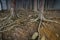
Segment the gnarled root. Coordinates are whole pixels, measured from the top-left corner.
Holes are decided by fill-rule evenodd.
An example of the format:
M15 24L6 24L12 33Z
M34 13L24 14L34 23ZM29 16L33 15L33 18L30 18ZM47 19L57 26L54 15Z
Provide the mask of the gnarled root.
M53 20L45 19L47 18L43 18L42 17L42 21L47 22L51 22L55 23L60 24L59 22ZM39 18L37 18L30 21L34 22L36 21L39 20ZM41 20L41 19L40 19L40 20Z

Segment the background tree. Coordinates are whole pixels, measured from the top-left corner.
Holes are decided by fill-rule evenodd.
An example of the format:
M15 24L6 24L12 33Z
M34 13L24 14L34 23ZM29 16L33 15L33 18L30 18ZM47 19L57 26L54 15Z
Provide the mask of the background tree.
M37 11L37 0L34 0L34 11Z
M11 0L11 15L12 19L16 19L17 18L16 9L16 0Z

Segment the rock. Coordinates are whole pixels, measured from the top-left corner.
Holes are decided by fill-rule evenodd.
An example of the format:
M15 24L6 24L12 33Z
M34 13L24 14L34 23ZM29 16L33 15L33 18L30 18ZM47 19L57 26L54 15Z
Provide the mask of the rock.
M32 35L32 39L35 40L38 36L38 32L36 32Z

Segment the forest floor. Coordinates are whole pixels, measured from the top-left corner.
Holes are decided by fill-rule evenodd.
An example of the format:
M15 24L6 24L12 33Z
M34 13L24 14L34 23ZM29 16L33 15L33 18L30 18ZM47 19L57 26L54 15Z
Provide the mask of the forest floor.
M32 35L36 32L38 32L38 29L40 20L34 21L36 22L31 22L31 20L36 19L38 17L39 13L29 10L26 10L22 9L24 10L19 10L16 12L18 16L19 17L15 20L11 19L9 19L10 14L11 13L7 12L0 13L0 40L33 40L32 37ZM43 21L41 25L41 28L39 30L41 31L39 32L40 34L38 34L37 38L34 40L56 40L60 40L60 24L55 23L51 22L47 22ZM48 18L48 19L60 22L60 18L52 17L54 18ZM5 17L9 17L3 20L1 19L3 18ZM40 39L39 39L39 35L41 36ZM45 13L45 15L46 15L46 14ZM47 18L47 17L46 16L46 18Z

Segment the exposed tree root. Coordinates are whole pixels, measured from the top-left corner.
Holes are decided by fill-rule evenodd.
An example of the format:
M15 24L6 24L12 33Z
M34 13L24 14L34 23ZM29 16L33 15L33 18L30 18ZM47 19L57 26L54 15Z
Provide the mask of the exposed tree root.
M7 25L5 25L1 27L0 26L0 30L7 27L11 27L5 30L1 31L0 32L4 32L9 30L13 28L15 26L12 24L16 24L15 27L17 25L17 21L20 21L18 20L14 21L14 22ZM10 19L6 20L9 21L9 20ZM12 27L12 25L13 25L13 26Z
M59 22L53 20L43 19L43 21L51 22L55 23L60 24Z
M32 22L36 21L40 19L40 20L48 22L52 22L55 23L60 24L59 22L52 20L46 19L43 14L43 12L36 11L38 12L36 13L39 13L38 17L36 19L32 20Z
M8 29L1 31L0 32L5 32L10 30L16 26L18 25L12 25L14 26L10 26Z
M3 18L0 18L0 21L3 21L9 18L9 16L7 16Z
M39 27L38 28L38 32L36 33L39 33L39 35L36 36L39 36L39 39L37 40L40 40L40 31L41 25L42 24L45 26L43 27L47 27L45 25L43 22L50 22L60 24L59 22L52 20L47 19L42 15L44 14L40 14L38 17L38 18L32 20L32 22L34 22L40 19ZM51 40L54 39L54 34L53 37ZM42 39L41 40L46 40L44 39L46 38Z
M42 21L46 22L44 21L48 22L52 22L55 23L60 24L59 22L51 20L45 19L43 16L41 21L41 18L40 21L38 29L38 32L36 32L40 34L40 29L42 22L45 28L46 27L44 23ZM36 18L36 19L31 22L33 22L38 20L40 18ZM39 40L40 39L40 35L36 35L39 36ZM46 39L42 39L40 40L45 40ZM33 35L34 35L34 34L33 33Z
M46 25L43 22L53 22L54 23L60 24L59 22L56 21L53 21L53 20L49 20L45 18L42 14L40 14L40 17L37 18L32 20L31 20L31 22L34 22L40 19L40 23L39 23L38 32L36 32L32 35L32 39L34 40L34 39L36 39L37 36L39 36L40 39L40 30L43 23L44 27L46 27ZM20 19L13 22L13 23L10 23L11 24L5 25L0 28L0 30L4 28L8 27L8 29L1 31L0 32L5 32L5 31L8 31L15 27L15 26L17 26L17 22L20 21ZM12 12L10 17L8 17L8 20L7 17L6 18L4 18L2 20L5 20L6 22L9 22L9 20L11 20L11 18L16 18L14 17L16 14L13 14L13 12ZM45 40L45 35L42 36L41 40ZM50 35L48 35L49 34L49 32L47 33L48 30L46 32L47 35L48 35L48 37L50 37ZM16 25L13 25L13 24L16 24ZM7 19L6 21L5 19ZM19 17L19 16L18 16ZM4 22L5 23L5 22ZM45 30L46 30L46 29ZM43 30L44 31L44 30ZM50 31L50 30L49 30ZM54 36L53 37L54 37ZM44 39L43 39L44 38Z
M59 22L53 20L45 19L47 18L43 18L42 17L42 21L47 22L51 22L55 23L60 24ZM39 18L37 18L30 21L34 22L36 21L39 20ZM40 20L41 20L41 19L40 19Z

